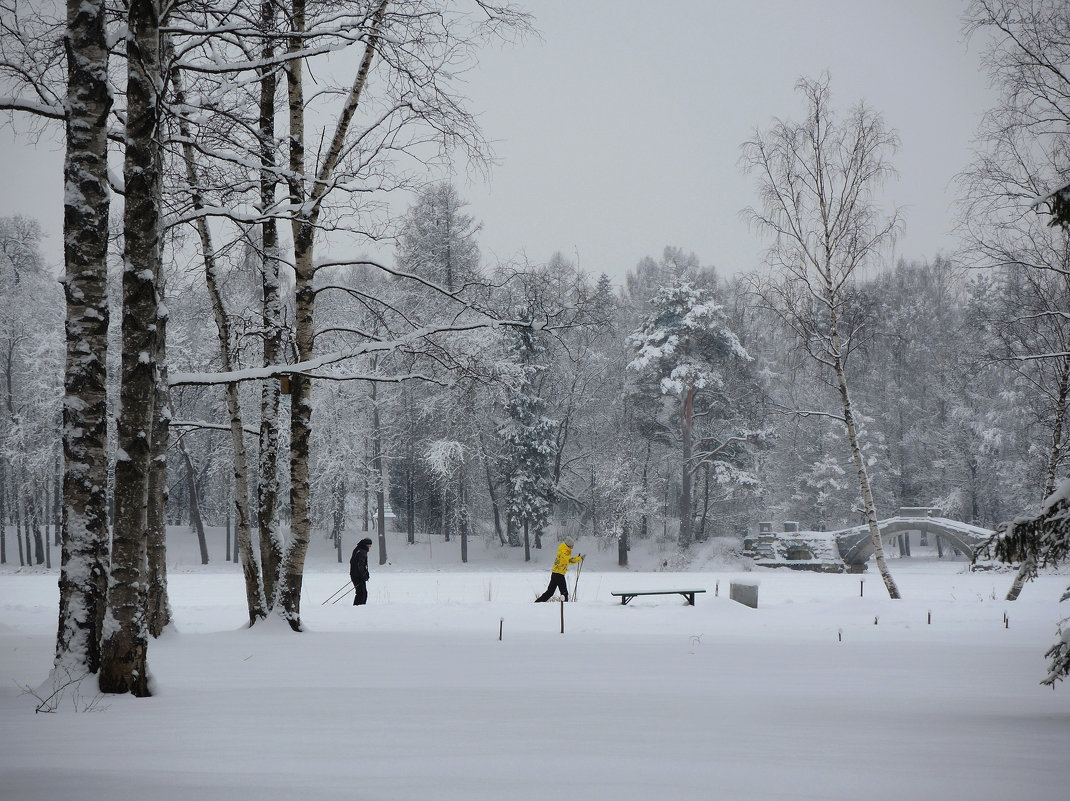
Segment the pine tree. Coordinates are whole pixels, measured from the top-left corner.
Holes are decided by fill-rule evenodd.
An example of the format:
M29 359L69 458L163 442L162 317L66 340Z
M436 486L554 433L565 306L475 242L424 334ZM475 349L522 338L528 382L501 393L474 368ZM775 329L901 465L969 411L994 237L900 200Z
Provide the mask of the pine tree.
M679 543L683 549L693 541L692 482L697 465L693 452L696 397L701 390L718 395L726 388L725 372L728 361L734 359L749 360L750 356L727 325L724 308L713 300L707 291L694 288L688 280L678 280L670 286L659 290L652 300L653 310L629 339L636 350L637 356L629 365L630 369L651 375L659 381L661 394L678 398L680 404L681 470L680 524Z
M993 538L978 552L978 558L993 556L1003 562L1033 565L1031 573L1034 577L1038 568L1055 567L1066 562L1070 553L1070 480L1063 480L1045 502L1044 507L1039 515L1000 526ZM1050 686L1070 674L1070 615L1060 622L1057 640L1045 654L1049 659L1048 674L1042 683ZM1059 600L1070 600L1070 585Z
M555 435L557 423L545 415L545 403L536 390L536 377L545 368L540 359L545 349L533 330L519 329L511 333L513 354L519 366L520 379L507 405L508 419L498 432L505 450L507 498L507 512L510 522L524 530L525 561L530 561L530 534L534 531L537 545L542 531L549 524L555 493L552 478L553 459L556 453Z

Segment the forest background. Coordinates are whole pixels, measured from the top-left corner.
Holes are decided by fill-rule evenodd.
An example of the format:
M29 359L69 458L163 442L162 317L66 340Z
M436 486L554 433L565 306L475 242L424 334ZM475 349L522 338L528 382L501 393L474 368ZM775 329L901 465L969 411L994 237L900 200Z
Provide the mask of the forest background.
M490 165L490 146L455 85L483 42L525 35L532 19L512 5L407 2L254 4L72 3L65 18L3 0L3 107L67 131L63 286L40 254L41 228L23 216L0 220L0 353L6 421L0 449L0 560L9 560L9 529L21 563L51 563L54 543L63 550L57 668L101 672L102 690L146 694L147 639L168 625L163 532L167 524L234 528L228 557L242 561L251 624L275 611L300 631L301 578L310 537L340 538L346 525L379 531L379 560L386 561L386 514L414 540L416 530L462 539L479 536L531 553L548 534L581 532L626 554L630 538L653 539L683 563L693 542L719 537L737 542L758 519L798 520L804 528L836 529L911 505L989 528L1041 510L1065 470L1070 367L1070 266L1066 227L1051 225L1052 195L1067 179L1067 13L1058 3L977 1L968 7L966 26L992 36L984 58L1002 99L983 120L977 161L959 177L961 254L888 263L902 212L880 208L878 193L895 168L896 131L864 103L837 107L827 74L798 81L804 108L743 143L743 165L753 177L758 200L746 216L770 245L768 270L724 276L682 246L640 259L620 288L558 254L541 264L484 261L479 226L454 183L429 179L453 163ZM323 259L317 247L336 237L394 243L394 259ZM355 70L343 77L311 66L351 51ZM416 198L400 218L388 200L404 191Z

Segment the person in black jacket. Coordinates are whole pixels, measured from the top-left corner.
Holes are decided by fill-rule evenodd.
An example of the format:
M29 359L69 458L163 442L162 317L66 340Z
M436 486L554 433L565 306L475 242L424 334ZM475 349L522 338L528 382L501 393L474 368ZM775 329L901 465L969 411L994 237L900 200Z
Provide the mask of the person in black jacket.
M350 576L355 589L354 605L365 605L368 597L367 582L370 577L368 563L368 553L373 541L368 538L363 538L354 549L350 561Z

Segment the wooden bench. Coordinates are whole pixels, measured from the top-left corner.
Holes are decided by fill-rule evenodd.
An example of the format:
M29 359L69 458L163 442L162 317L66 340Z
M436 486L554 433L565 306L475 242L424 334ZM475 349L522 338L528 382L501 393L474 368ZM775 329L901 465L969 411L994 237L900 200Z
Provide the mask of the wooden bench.
M638 596L657 595L667 595L678 594L684 596L687 600L689 605L695 606L695 594L707 592L703 589L669 589L667 590L656 590L625 592L611 592L611 596L616 596L621 598L622 605L628 604L630 600Z

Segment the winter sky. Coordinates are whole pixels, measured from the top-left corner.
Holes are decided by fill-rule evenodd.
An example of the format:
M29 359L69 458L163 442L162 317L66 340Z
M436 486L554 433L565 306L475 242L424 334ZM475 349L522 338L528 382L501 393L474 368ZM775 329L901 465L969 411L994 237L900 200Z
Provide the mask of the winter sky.
M764 246L738 214L756 200L754 178L743 175L738 164L741 143L776 117L798 118L803 108L793 86L798 78L830 73L834 107L842 111L862 98L899 131L903 146L894 159L900 178L888 187L886 202L906 207L906 229L894 257L927 258L954 250L954 175L968 163L977 122L995 98L980 65L980 41L963 41L960 0L573 0L526 0L540 35L513 45L488 47L464 87L499 160L487 182L459 168L455 181L483 228L479 239L487 262L524 258L535 265L559 250L591 273L606 272L618 281L643 255L658 255L666 244L678 245L727 273L759 267ZM39 217L47 231L46 256L58 264L61 258L61 149L55 137L33 142L0 129L0 215L21 213Z

